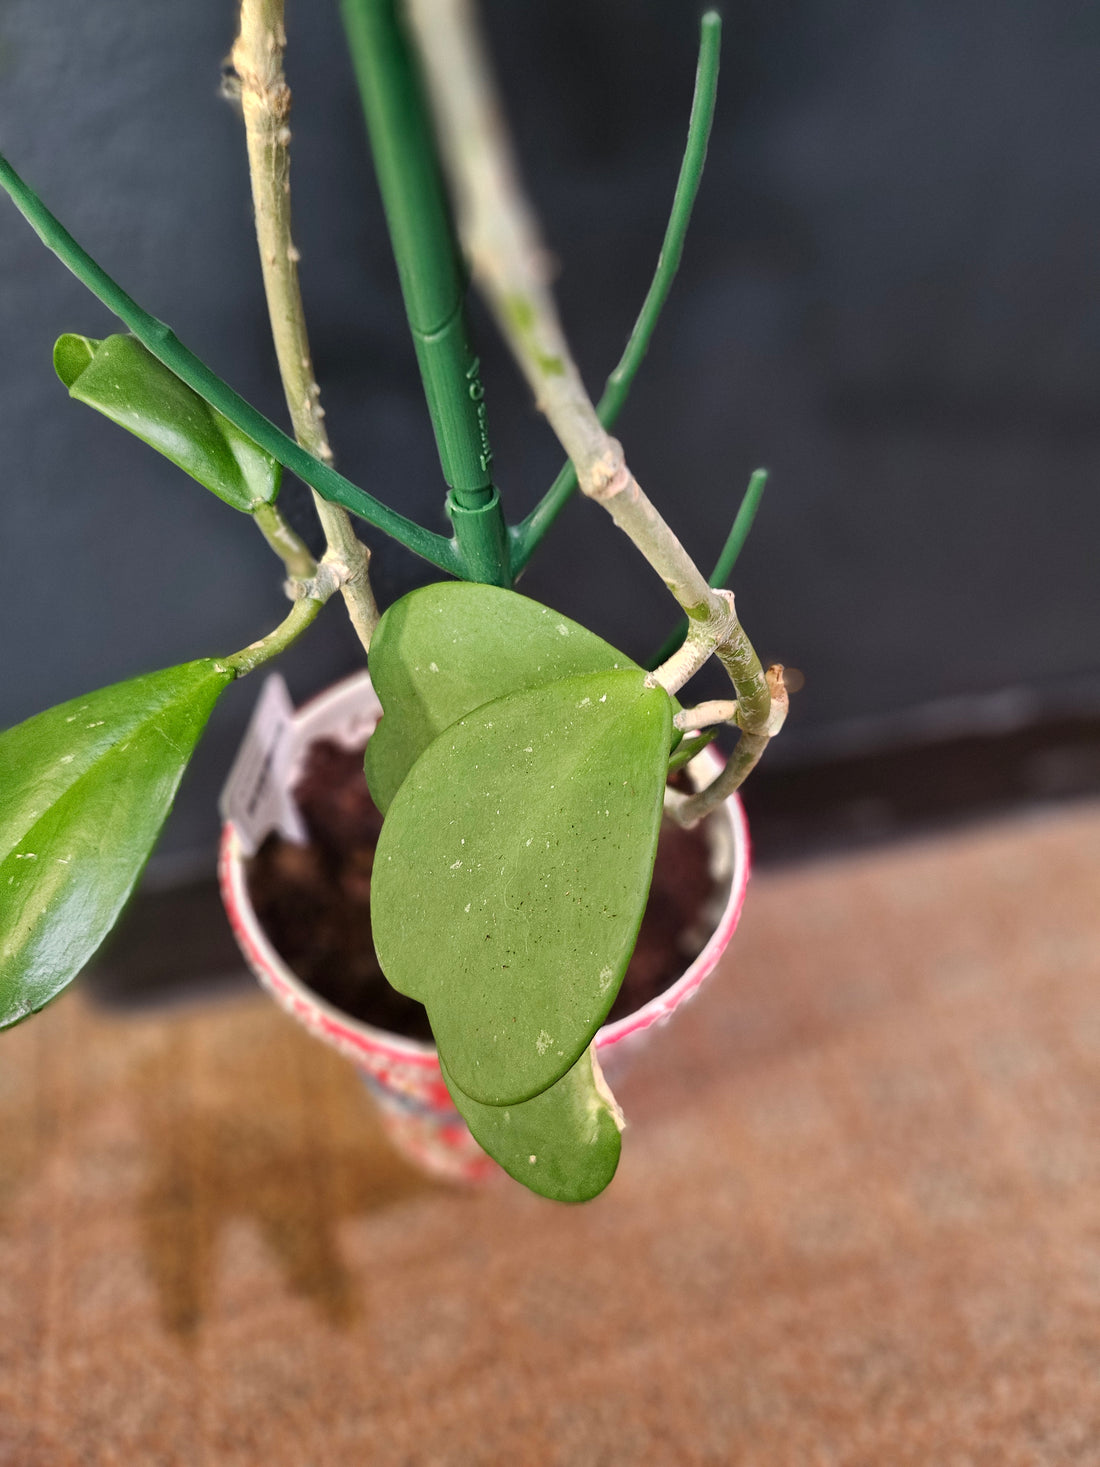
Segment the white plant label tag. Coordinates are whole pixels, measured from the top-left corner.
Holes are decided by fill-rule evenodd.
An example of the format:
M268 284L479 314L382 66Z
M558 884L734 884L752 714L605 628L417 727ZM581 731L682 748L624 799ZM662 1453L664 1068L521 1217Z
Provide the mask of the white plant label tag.
M278 673L268 675L218 803L223 819L235 825L244 855L253 855L269 832L276 830L286 839L302 845L309 837L289 787L288 777L295 752L294 709L284 678Z

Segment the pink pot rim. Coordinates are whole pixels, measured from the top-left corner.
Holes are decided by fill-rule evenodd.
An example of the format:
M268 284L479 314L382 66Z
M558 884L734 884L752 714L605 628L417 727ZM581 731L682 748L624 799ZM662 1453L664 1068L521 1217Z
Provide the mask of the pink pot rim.
M218 877L223 903L236 939L257 978L284 1008L350 1056L395 1062L429 1071L439 1069L436 1046L392 1033L351 1017L315 993L293 973L271 944L254 911L247 888L245 863L235 826L228 821L222 827L218 863ZM741 915L751 869L751 846L747 820L740 798L734 793L725 802L725 812L730 823L731 849L730 889L721 915L707 943L683 974L668 988L634 1012L600 1028L595 1039L601 1057L635 1035L666 1021L679 1006L694 995L713 971L729 943ZM318 716L331 696L344 693L357 680L370 688L368 673L356 673L302 706L295 717ZM725 762L710 745L697 758L708 760L713 778Z

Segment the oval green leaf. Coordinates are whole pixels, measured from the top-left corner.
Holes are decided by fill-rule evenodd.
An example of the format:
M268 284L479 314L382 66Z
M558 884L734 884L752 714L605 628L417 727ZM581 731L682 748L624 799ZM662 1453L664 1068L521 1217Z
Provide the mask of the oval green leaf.
M392 986L424 1003L442 1056L460 1089L483 1105L512 1105L543 1092L575 1064L609 1011L634 946L652 875L671 734L671 700L640 668L574 677L487 703L445 730L418 759L392 802L379 842L372 878L372 929L380 962Z
M455 1103L479 1145L513 1177L534 1192L557 1201L578 1203L589 1200L604 1190L615 1174L621 1151L622 1114L602 1074L591 1045L573 1067L548 1090L521 1104L503 1107L481 1105L464 1094L443 1065L443 1075Z
M214 660L200 660L107 687L43 712L0 735L0 1029L13 1024L42 1008L76 976L113 925L144 864L170 808L180 778L220 692L232 678L232 671Z
M410 593L387 609L373 635L369 657L372 681L386 714L367 746L365 768L371 796L384 814L413 763L441 731L483 704L505 695L578 674L637 667L630 659L584 627L534 601L509 590L466 582L436 583Z
M247 513L277 498L282 470L277 461L176 376L134 337L119 334L100 341L69 333L59 338L54 349L54 367L72 397L89 405L149 444L232 507Z

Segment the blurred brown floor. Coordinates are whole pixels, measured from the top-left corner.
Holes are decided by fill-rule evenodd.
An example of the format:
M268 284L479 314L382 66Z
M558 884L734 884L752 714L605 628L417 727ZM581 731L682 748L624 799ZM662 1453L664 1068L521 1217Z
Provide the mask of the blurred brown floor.
M585 1209L557 1209L502 1181L472 1195L426 1184L386 1152L355 1074L257 997L167 1013L103 1017L76 992L0 1041L0 1461L7 1467L280 1467L673 1464L1001 1467L1100 1462L1100 810L1095 806L1001 822L949 837L766 874L755 881L735 947L711 986L617 1086L632 1124L612 1191Z

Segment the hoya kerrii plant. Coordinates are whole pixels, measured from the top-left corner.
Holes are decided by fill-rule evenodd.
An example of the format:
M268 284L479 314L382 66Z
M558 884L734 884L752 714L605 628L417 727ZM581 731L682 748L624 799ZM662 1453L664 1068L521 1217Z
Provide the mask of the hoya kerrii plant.
M622 406L674 277L704 158L716 90L720 20L705 15L686 153L656 274L624 353L597 405L589 399L558 320L537 225L524 198L468 0L341 0L411 332L447 486L448 536L414 522L336 471L313 373L290 223L288 88L283 75L283 0L243 0L230 80L243 111L261 266L293 437L265 418L110 279L2 157L0 184L42 239L127 328L103 341L73 332L55 343L54 367L70 395L134 433L256 525L283 563L291 610L262 641L81 695L0 734L0 1027L36 1014L79 973L116 920L149 854L210 711L228 687L287 648L338 593L361 641L385 715L366 752L366 782L385 819L374 865L371 917L378 957L392 986L426 1005L452 1098L482 1146L527 1187L560 1200L585 1200L606 1187L618 1164L622 1117L596 1063L593 1038L611 1008L639 933L663 814L691 826L741 785L785 719L782 668L763 670L724 586L765 484L755 474L709 582L636 480L609 429ZM668 588L685 620L649 669L512 586L575 489L612 517ZM464 314L469 269L568 459L557 479L527 518L510 524L494 479L484 396ZM379 613L355 519L408 547L444 575ZM692 795L668 787L668 776L725 723L740 731L733 755L710 787ZM328 547L317 561L277 506L284 468L309 485ZM730 676L729 698L684 707L679 690L713 656Z

